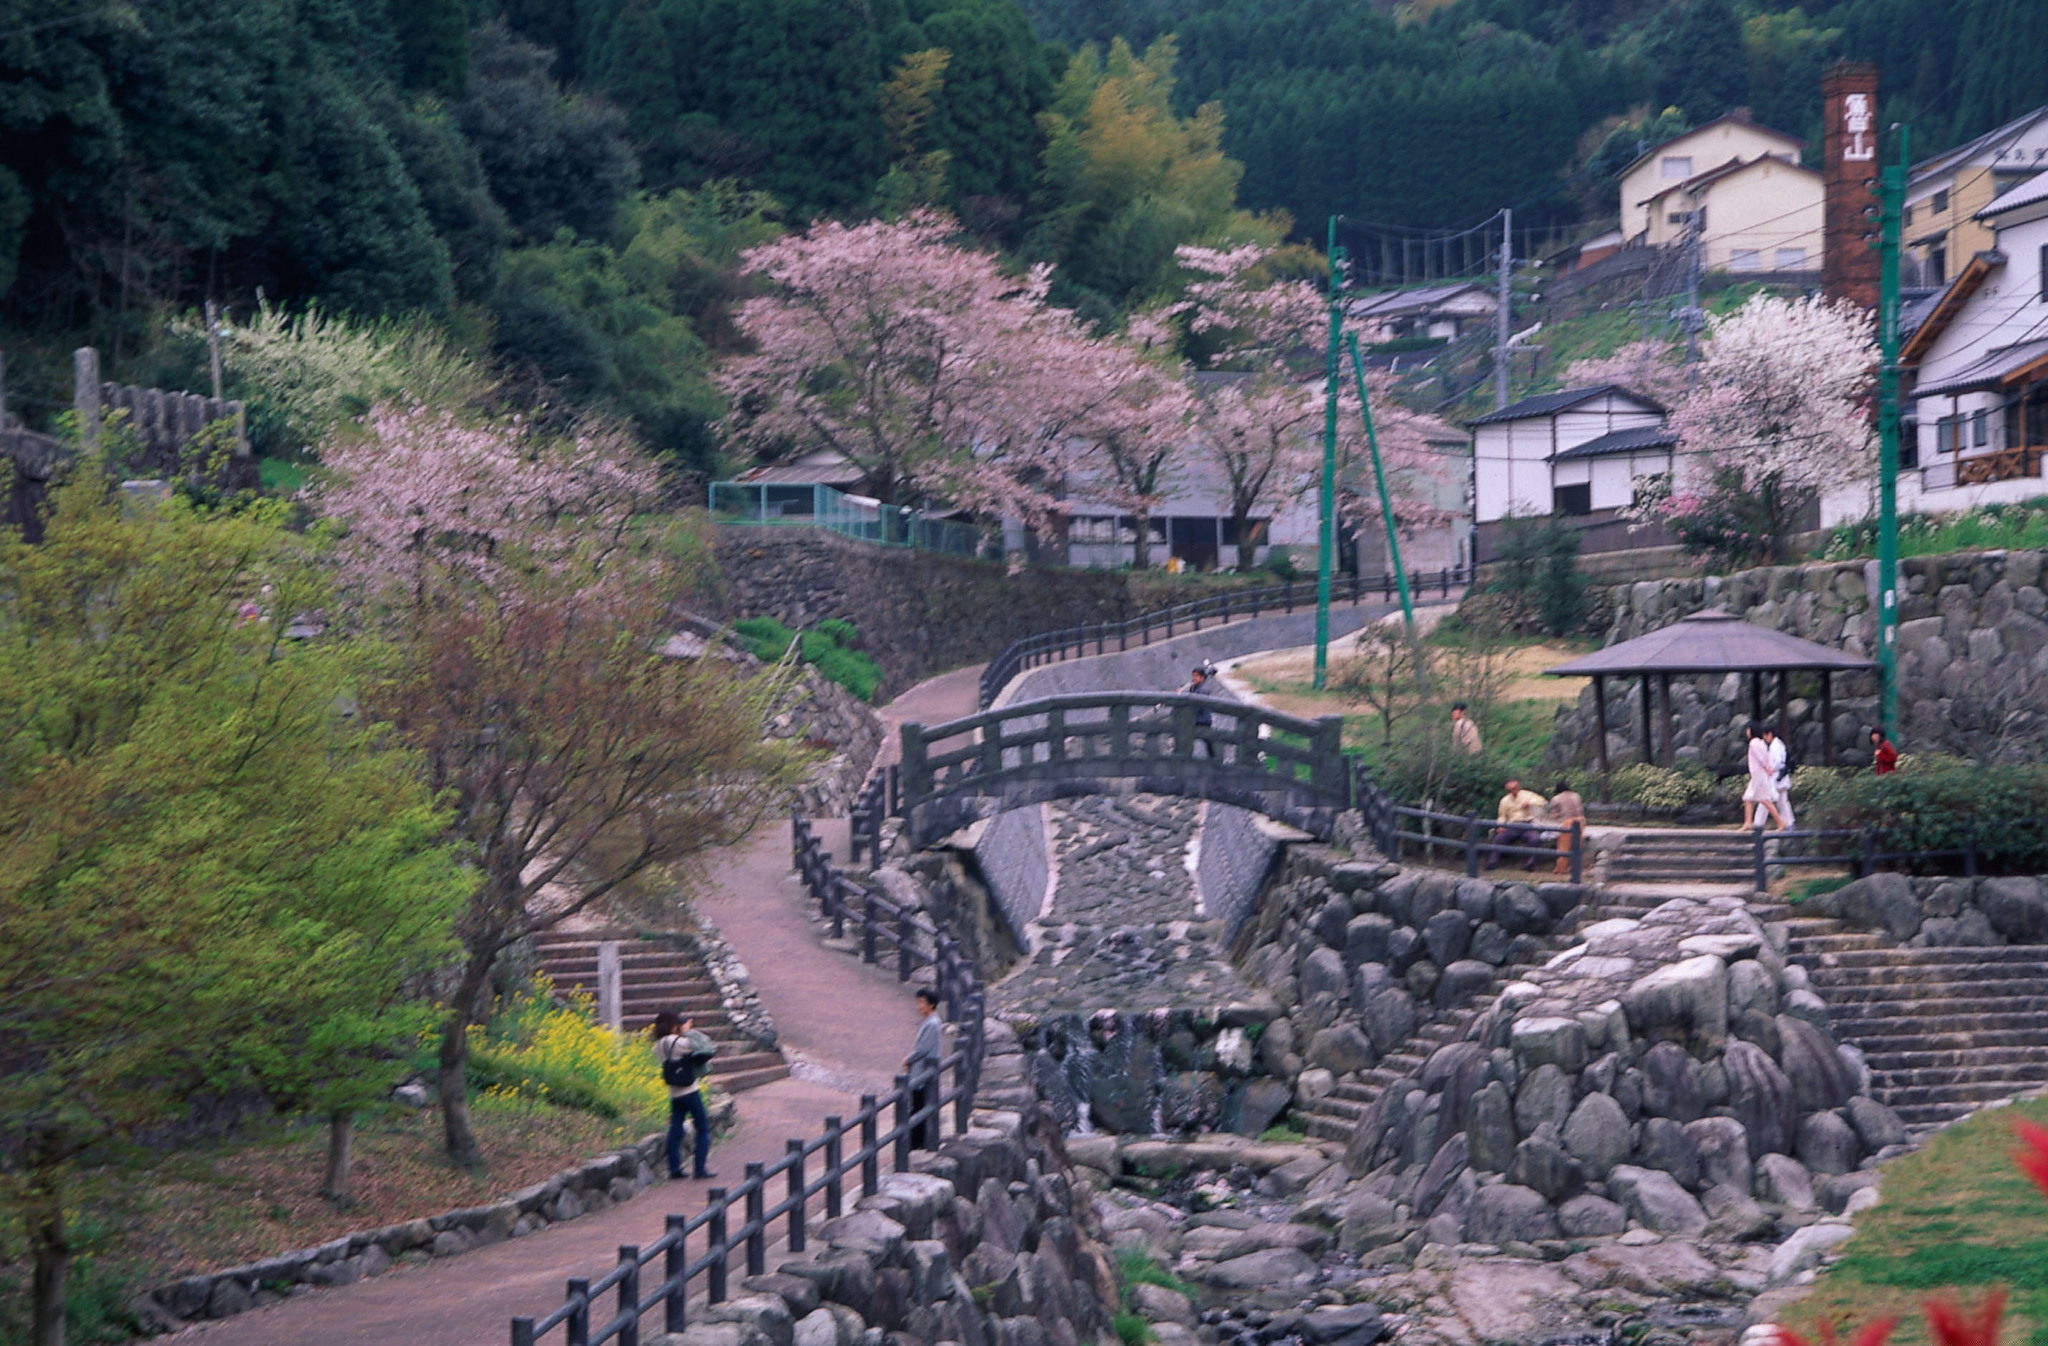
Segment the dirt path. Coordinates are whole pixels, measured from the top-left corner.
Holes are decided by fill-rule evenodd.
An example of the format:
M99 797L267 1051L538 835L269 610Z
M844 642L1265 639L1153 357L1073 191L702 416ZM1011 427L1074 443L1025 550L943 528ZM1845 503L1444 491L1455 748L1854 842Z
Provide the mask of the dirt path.
M815 1135L826 1115L854 1113L860 1093L886 1090L914 1033L915 1017L909 995L890 973L821 946L801 908L802 887L790 872L787 823L769 823L713 864L697 901L744 961L777 1026L796 1074L738 1096L739 1120L735 1134L714 1149L711 1164L725 1186L741 1180L747 1161L770 1162L784 1154L785 1139ZM697 1213L711 1182L663 1184L616 1209L549 1228L526 1238L337 1289L309 1293L222 1322L198 1325L179 1336L225 1346L501 1346L514 1314L541 1316L560 1303L564 1280L573 1276L597 1277L614 1264L619 1246L649 1244L661 1235L665 1215ZM911 689L881 713L892 729L883 751L895 752L894 726L910 719L933 724L974 710L979 668L953 672ZM838 855L845 854L845 820L820 820Z

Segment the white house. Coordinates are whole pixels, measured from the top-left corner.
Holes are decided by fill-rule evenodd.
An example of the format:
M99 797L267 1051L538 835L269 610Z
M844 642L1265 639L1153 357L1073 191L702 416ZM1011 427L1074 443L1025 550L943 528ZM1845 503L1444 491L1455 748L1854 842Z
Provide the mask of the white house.
M1914 424L1902 449L1902 470L1898 499L1900 511L1940 512L2043 495L2042 460L2048 453L2048 171L2014 185L1977 212L1976 219L1992 232L1993 248L1977 252L1959 271L1902 350L1902 362L1914 375Z
M1391 291L1357 300L1347 306L1347 317L1359 328L1362 340L1372 343L1408 338L1454 340L1476 329L1490 330L1499 301L1492 282L1467 282L1419 289Z
M1618 513L1633 501L1640 478L1670 471L1676 436L1665 428L1666 409L1648 398L1613 384L1538 395L1472 420L1475 543L1480 562L1495 555L1503 522L1511 517L1558 516L1570 518L1583 532L1608 523L1616 537L1608 548L1642 544L1624 541L1628 530Z
M1684 222L1671 220L1668 205L1663 215L1652 216L1666 192L1711 171L1768 157L1789 165L1799 165L1803 142L1796 137L1753 122L1739 113L1730 113L1649 148L1621 172L1619 207L1621 232L1630 244L1654 244L1657 229Z
M1948 283L1976 253L1994 247L1990 229L1983 219L1984 208L2016 186L2048 168L2048 106L2027 113L1975 139L1914 166L1909 177L1903 220L1906 244L1922 282L1936 287Z

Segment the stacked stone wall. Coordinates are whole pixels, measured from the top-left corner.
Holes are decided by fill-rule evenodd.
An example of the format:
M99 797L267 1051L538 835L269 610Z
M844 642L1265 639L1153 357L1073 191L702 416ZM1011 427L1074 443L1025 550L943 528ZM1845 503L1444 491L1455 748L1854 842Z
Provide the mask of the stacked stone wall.
M1993 552L1910 558L1900 562L1899 690L1901 746L1905 751L1951 753L1989 759L2034 756L2048 721L2048 594L2042 589L2042 551ZM1875 657L1875 562L1851 561L1753 569L1729 575L1641 582L1609 591L1614 620L1604 643L1611 645L1654 631L1699 611L1721 607L1748 621L1864 657ZM1677 721L1676 758L1726 772L1740 768L1752 702L1748 679L1731 674L1673 679L1672 705ZM1877 708L1875 675L1837 676L1833 723L1822 727L1817 684L1811 675L1794 675L1788 707L1794 760L1803 765L1819 765L1830 733L1841 765L1867 765ZM1632 680L1608 680L1609 760L1617 766L1641 758L1642 712L1640 685ZM1557 717L1551 748L1553 765L1582 767L1595 761L1596 716L1590 687ZM1776 679L1765 677L1764 717L1776 723Z
M1800 913L1835 918L1854 929L1883 931L1899 944L1909 947L1976 947L2048 943L2048 894L2040 878L2025 876L1997 877L1906 876L1894 873L1878 873L1801 902Z

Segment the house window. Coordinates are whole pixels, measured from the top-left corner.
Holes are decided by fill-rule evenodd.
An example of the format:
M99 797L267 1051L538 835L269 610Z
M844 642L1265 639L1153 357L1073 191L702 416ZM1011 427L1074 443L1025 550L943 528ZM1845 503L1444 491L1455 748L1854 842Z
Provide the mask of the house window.
M1665 156L1661 162L1661 176L1664 180L1680 181L1692 177L1692 158L1688 156Z
M1936 192L1933 196L1930 203L1930 210L1935 214L1942 214L1947 212L1949 208L1949 192L1944 189Z
M1912 224L1914 207L1909 204L1903 208L1902 224L1909 228Z
M2048 244L2042 244L2039 250L2040 270L2039 292L2042 300L2048 301Z
M1554 487L1553 514L1568 515L1578 516L1591 514L1591 483L1560 485Z
M1807 264L1807 250L1803 247L1780 247L1775 251L1775 269L1782 271L1789 270L1804 270Z
M1908 416L1901 419L1899 435L1899 466L1903 469L1915 469L1919 467L1919 441L1917 421Z
M1937 422L1936 447L1938 453L1955 453L1964 442L1964 418L1959 415L1941 417Z
M1756 271L1761 269L1761 255L1758 249L1731 249L1729 256L1729 271Z
M1689 216L1689 212L1681 211L1667 212L1667 224L1682 225L1686 223Z
M1971 416L1971 440L1973 447L1982 448L1988 446L1988 415L1986 410L1978 409Z

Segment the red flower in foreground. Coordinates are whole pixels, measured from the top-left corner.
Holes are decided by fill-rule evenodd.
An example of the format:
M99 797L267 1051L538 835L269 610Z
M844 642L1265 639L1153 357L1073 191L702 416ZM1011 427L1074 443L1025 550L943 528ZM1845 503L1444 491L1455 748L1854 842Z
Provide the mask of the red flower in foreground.
M1892 1317L1869 1323L1852 1338L1849 1346L1883 1346L1900 1319ZM1792 1329L1780 1325L1775 1325L1777 1335L1774 1346L1813 1346ZM1840 1346L1837 1330L1833 1321L1823 1321L1818 1328L1823 1346Z
M1966 1314L1955 1300L1947 1297L1924 1300L1923 1307L1938 1346L1998 1346L1999 1324L2006 1296L2003 1290L1993 1290L1981 1304L1974 1318ZM2042 1132L2044 1139L2048 1139L2048 1132Z
M2015 1131L2024 1146L2013 1153L2014 1162L2043 1193L2048 1193L2048 1129L2033 1123L2021 1121L2015 1123Z

